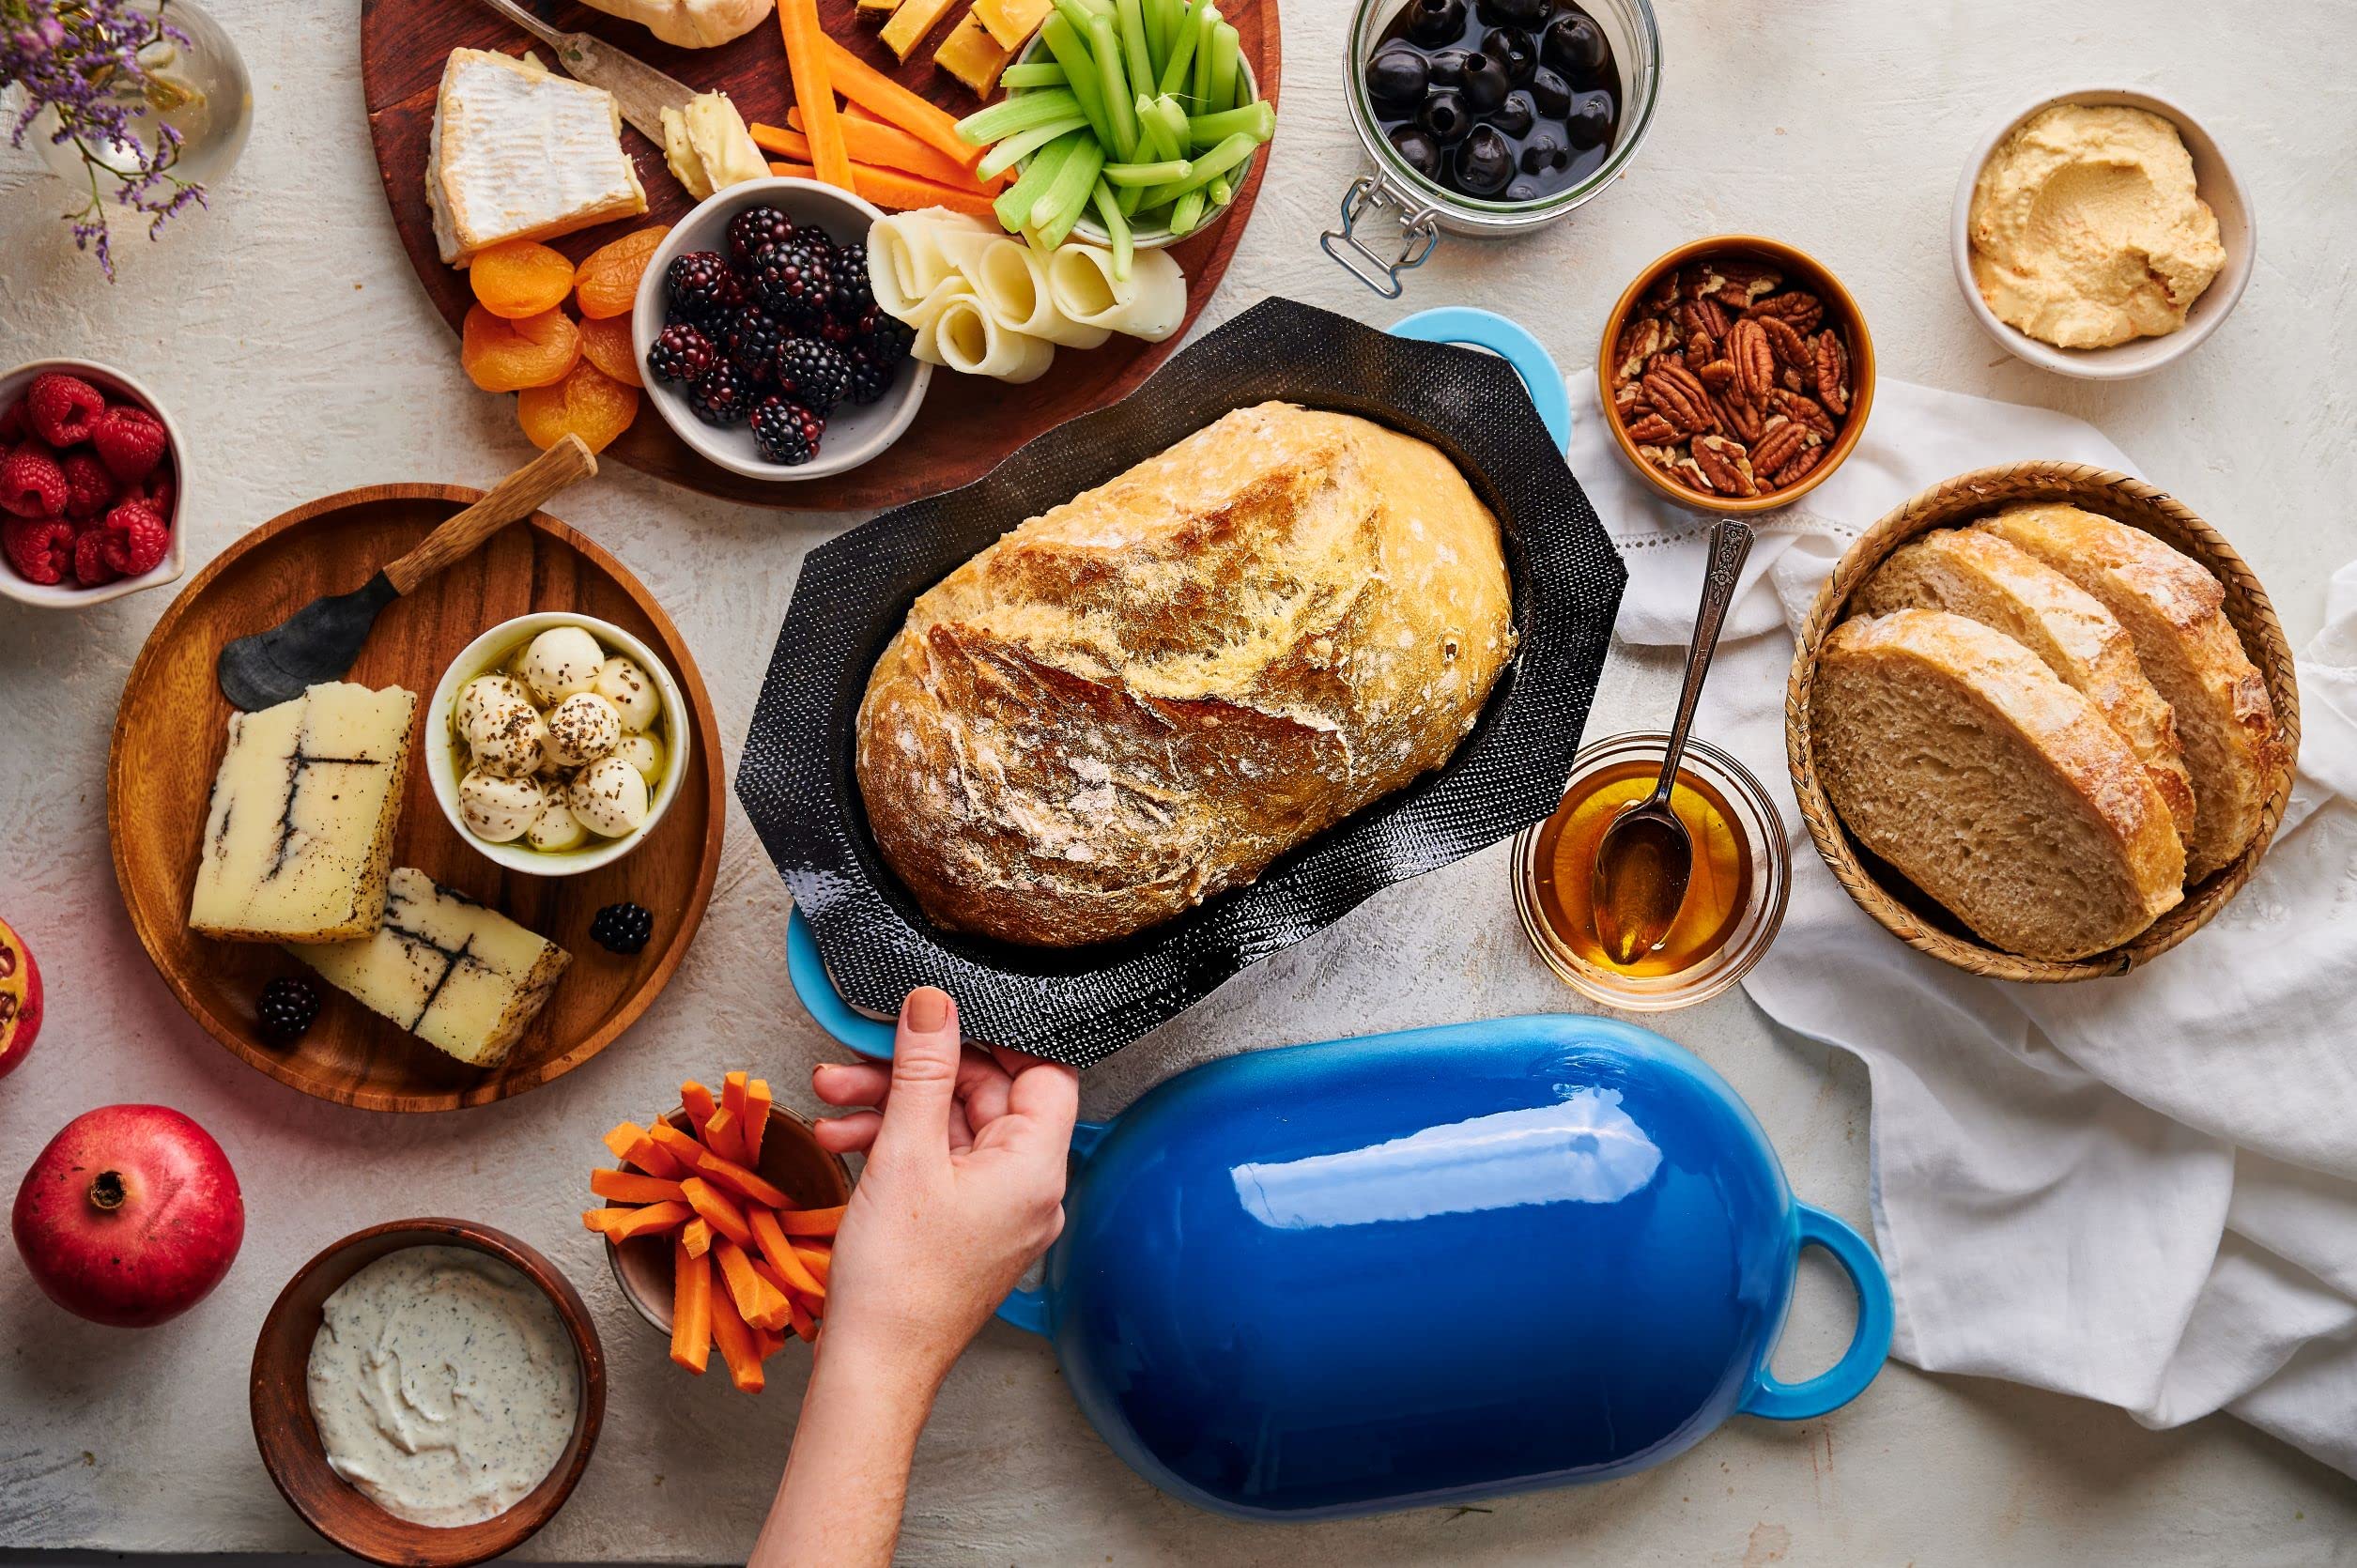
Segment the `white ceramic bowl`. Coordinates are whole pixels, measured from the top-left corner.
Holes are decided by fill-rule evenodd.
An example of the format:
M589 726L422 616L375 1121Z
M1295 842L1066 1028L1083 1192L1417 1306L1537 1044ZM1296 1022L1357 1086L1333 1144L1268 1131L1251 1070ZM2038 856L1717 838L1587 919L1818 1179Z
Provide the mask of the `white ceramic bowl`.
M52 586L32 583L0 561L0 596L46 607L81 608L176 581L185 573L185 519L190 514L186 502L191 476L185 444L171 414L149 389L127 374L96 362L67 359L44 359L26 362L0 377L0 411L14 405L36 377L49 371L62 371L90 382L112 400L130 400L148 409L162 424L167 437L167 453L174 469L172 516L165 518L171 535L165 558L149 572L95 588L79 587L69 581Z
M800 466L777 465L762 458L747 423L721 428L705 423L690 408L685 386L662 383L645 374L646 389L660 416L691 449L726 469L751 478L789 482L808 480L845 471L872 460L894 443L913 422L930 381L932 366L911 359L902 364L891 388L873 405L840 404L828 416L818 456ZM768 204L785 211L795 223L819 226L839 245L861 239L883 211L857 196L814 180L775 177L730 186L701 204L670 229L642 276L633 313L634 349L641 364L666 320L665 277L674 256L700 250L726 254L726 229L731 217L748 208Z
M433 693L425 729L425 757L430 784L441 812L467 844L502 868L537 876L571 876L595 869L626 855L655 829L683 788L693 740L693 717L670 670L644 641L610 623L578 612L535 612L498 623L471 641L450 665ZM624 653L647 669L656 684L661 708L665 767L660 780L652 788L648 817L634 833L611 840L592 837L576 850L554 853L538 851L520 841L495 844L478 838L466 827L459 807L458 785L465 771L460 744L453 732L452 713L461 688L475 677L494 669L519 646L543 631L567 624L586 628L609 653Z
M2169 100L2134 89L2091 87L2044 95L2009 116L1981 140L1964 163L1951 210L1951 252L1958 285L1974 317L1993 339L2023 361L2063 375L2087 379L2121 379L2146 375L2191 352L2224 321L2242 294L2253 271L2257 239L2256 219L2222 147L2194 115ZM2144 109L2174 123L2192 159L2199 196L2216 213L2226 265L2193 306L2184 326L2166 336L2140 338L2108 347L2092 349L2062 348L2033 338L1998 319L1981 297L1972 274L1969 222L1973 192L1979 175L1999 144L2025 121L2046 108L2061 104L2122 105Z

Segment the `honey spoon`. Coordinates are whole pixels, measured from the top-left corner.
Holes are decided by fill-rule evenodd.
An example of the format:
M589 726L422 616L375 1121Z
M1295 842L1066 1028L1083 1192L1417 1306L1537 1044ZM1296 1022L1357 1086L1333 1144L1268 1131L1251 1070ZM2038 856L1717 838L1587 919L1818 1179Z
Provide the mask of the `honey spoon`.
M1670 805L1691 721L1754 534L1748 524L1732 518L1719 521L1711 532L1706 576L1687 658L1682 688L1656 785L1649 797L1624 807L1611 821L1598 845L1593 875L1592 900L1596 935L1606 955L1624 967L1665 942L1682 906L1692 870L1693 848L1689 832Z

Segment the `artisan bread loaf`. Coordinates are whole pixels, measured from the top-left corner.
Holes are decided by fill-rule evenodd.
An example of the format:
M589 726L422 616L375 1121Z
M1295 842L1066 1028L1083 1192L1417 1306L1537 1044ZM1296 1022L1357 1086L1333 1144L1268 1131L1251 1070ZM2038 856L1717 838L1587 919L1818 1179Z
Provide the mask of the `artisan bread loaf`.
M2089 699L2128 743L2164 800L2180 838L2192 841L2196 805L2169 706L2144 673L2130 634L2103 605L2059 573L1995 533L1942 529L1923 535L1892 553L1850 601L1857 612L1873 617L1905 607L1945 610L1980 623L2015 639Z
M1121 475L1018 527L920 596L872 671L857 721L855 772L877 847L932 920L947 928L1017 943L1062 947L1124 937L1256 877L1279 854L1446 761L1471 728L1514 649L1510 591L1498 524L1447 457L1430 445L1354 417L1269 403L1235 411Z
M2195 882L2235 860L2252 838L2284 757L2267 687L2222 610L2224 589L2205 568L2141 530L2063 504L2013 507L1975 526L2009 541L2072 580L2109 609L2130 632L2145 674L2171 708L2197 804L2194 832L2187 840L2188 876Z
M1942 611L1903 608L1886 616L1847 621L1826 638L1820 654L1811 706L1813 753L1825 792L1848 831L1987 942L2029 958L2066 961L2099 953L2137 934L2180 899L2185 856L2165 805L2124 739L2092 704L2015 640L1975 621Z

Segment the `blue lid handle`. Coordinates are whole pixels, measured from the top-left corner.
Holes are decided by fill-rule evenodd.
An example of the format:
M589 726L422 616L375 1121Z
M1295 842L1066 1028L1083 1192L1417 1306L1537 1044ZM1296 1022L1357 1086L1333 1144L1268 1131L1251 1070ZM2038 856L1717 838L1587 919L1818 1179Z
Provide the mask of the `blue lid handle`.
M896 1022L873 1019L854 1010L840 995L827 976L811 930L798 907L791 911L787 934L787 973L797 998L815 1022L839 1043L862 1055L882 1060L891 1058L897 1027Z
M1008 1297L994 1314L1001 1321L1045 1338L1050 1332L1047 1294L1040 1288L1018 1286ZM1112 1122L1094 1123L1084 1121L1075 1124L1071 1145L1073 1161L1085 1162L1114 1126Z
M1487 349L1505 359L1524 383L1534 407L1558 449L1567 452L1572 429L1572 410L1565 380L1548 352L1530 331L1512 320L1495 313L1472 307L1454 306L1425 310L1406 317L1389 329L1392 334L1417 341L1473 346Z
M1872 1381L1887 1356L1894 1325L1893 1298L1884 1269L1868 1243L1843 1221L1823 1210L1804 1204L1796 1205L1801 1245L1815 1245L1830 1253L1858 1295L1857 1319L1852 1342L1841 1359L1828 1371L1794 1385L1780 1382L1768 1371L1765 1353L1751 1388L1738 1407L1746 1413L1772 1420L1795 1421L1824 1416L1853 1400Z

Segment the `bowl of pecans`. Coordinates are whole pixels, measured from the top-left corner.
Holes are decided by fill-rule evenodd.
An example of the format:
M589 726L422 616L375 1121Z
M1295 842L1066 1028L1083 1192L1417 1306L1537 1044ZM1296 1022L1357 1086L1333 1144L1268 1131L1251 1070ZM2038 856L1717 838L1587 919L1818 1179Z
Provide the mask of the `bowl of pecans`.
M1672 501L1717 514L1748 515L1788 505L1830 475L1856 446L1871 407L1874 377L1872 347L1862 315L1849 292L1820 264L1789 245L1754 236L1725 236L1693 241L1658 258L1631 282L1608 318L1598 361L1599 394L1617 447L1644 479Z

